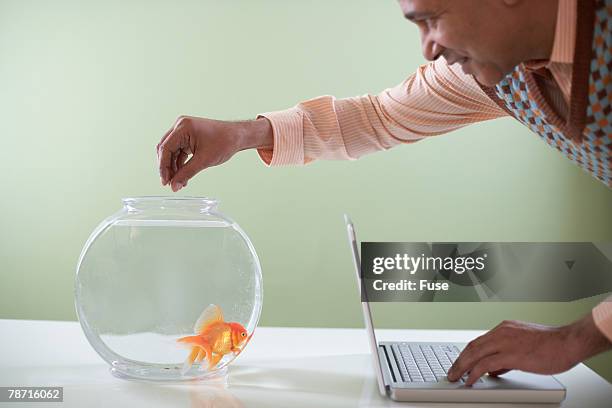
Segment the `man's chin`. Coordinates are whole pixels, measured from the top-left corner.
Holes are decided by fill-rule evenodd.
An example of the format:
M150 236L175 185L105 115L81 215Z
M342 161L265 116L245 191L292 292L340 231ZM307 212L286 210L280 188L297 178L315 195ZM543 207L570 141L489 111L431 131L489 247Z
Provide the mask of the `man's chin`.
M490 75L478 73L476 73L473 75L477 82L482 85L488 87L492 87L498 84L505 76L506 75Z
M506 75L503 71L493 67L489 66L480 69L475 69L473 75L477 82L484 86L488 87L492 87L496 85L503 80Z

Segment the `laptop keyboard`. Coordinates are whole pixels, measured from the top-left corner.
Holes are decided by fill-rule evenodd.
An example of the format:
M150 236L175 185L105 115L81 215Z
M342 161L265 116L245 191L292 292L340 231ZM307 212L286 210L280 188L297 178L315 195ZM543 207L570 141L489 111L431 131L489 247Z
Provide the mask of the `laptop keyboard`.
M418 345L412 344L398 343L392 345L392 349L404 382L448 382L447 373L451 366L458 356L460 352L457 346L451 345ZM465 375L458 382L465 382L467 375ZM479 378L478 382L484 381Z

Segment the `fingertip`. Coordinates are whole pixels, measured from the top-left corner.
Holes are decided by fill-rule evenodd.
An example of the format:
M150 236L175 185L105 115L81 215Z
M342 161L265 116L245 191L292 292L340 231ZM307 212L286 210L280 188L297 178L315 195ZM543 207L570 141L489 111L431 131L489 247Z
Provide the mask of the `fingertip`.
M469 375L465 383L467 386L471 386L483 375L481 374L478 374L474 375Z
M162 184L162 185L166 185L168 182L168 175L166 169L162 167L160 167L159 172L160 177Z
M455 382L460 380L465 372L458 369L453 370L448 372L447 377L450 381Z
M172 188L173 192L177 192L181 189L187 184L179 181L172 180L170 183Z

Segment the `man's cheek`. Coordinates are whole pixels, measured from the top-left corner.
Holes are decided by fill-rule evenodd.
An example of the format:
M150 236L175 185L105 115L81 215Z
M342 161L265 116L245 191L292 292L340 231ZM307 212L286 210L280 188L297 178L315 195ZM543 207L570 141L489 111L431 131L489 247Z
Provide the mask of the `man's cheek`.
M436 30L436 34L434 38L436 43L441 47L448 50L453 51L460 48L457 39L457 37L453 37L452 32L450 32L445 28L441 27Z
M474 47L474 42L473 38L477 38L472 29L464 26L464 23L450 17L441 17L437 22L435 26L435 38L437 43L443 47L463 56L470 56L468 51Z

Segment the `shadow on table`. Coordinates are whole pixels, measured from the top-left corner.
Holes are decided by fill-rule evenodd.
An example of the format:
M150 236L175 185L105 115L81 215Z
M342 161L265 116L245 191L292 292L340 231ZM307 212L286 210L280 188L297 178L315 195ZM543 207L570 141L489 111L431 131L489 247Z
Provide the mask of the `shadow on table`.
M275 360L261 360L249 365L237 365L230 367L229 376L229 381L230 388L243 387L259 388L269 390L326 393L337 394L347 392L353 393L357 390L361 390L364 380L364 371L368 369L368 360L366 355L345 355L341 356L328 356Z
M283 407L330 407L386 405L386 401L379 396L373 375L364 376L372 369L368 355L337 355L333 356L319 356L291 359L260 360L244 365L239 363L229 369L228 390L250 406Z

